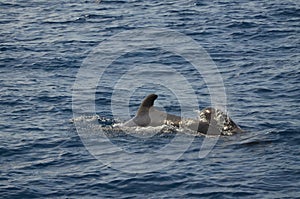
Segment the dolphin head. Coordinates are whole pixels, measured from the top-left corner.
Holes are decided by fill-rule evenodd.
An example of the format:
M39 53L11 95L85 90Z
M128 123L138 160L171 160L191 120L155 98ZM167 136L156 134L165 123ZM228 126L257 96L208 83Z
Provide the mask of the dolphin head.
M226 132L233 133L243 132L243 131L228 115L223 112L219 110L214 108L209 107L204 109L201 112L200 117L205 119L211 126L219 126L219 127L224 134L226 134Z

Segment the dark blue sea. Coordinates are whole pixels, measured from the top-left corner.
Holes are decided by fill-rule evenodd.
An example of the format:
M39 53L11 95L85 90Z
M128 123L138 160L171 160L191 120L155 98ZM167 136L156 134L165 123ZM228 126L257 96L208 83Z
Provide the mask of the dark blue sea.
M177 0L144 0L105 0L101 1L85 0L46 1L42 0L15 1L1 0L0 5L0 144L0 198L245 198L299 198L300 192L300 2L292 0L232 0ZM197 118L197 111L207 107L216 107L225 111L245 132L227 136L206 136L189 132L186 128L173 130L166 126L156 127L143 127L128 131L116 130L114 125L119 124L134 116L142 99L153 92L159 96L154 105L169 113Z

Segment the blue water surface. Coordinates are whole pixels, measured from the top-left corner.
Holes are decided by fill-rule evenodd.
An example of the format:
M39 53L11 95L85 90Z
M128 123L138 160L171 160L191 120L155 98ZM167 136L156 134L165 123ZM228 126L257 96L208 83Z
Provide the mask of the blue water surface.
M218 1L198 0L176 1L172 0L154 1L123 0L83 1L42 1L14 1L2 0L0 4L0 51L0 104L1 108L0 123L0 198L207 198L297 198L300 194L300 26L300 2L291 0ZM125 159L117 165L110 165L100 160L102 156L113 159L120 152L101 150L96 156L88 149L75 128L74 121L93 121L105 126L123 118L116 118L110 104L116 105L116 111L122 112L124 105L120 97L131 89L118 91L115 87L126 72L138 67L159 67L164 66L173 68L187 80L197 98L199 109L212 105L211 96L204 77L183 57L161 48L142 48L123 54L113 61L94 86L95 113L86 113L81 116L73 116L72 97L77 74L98 45L115 35L128 30L152 28L173 30L193 39L206 50L216 65L224 83L226 98L226 108L230 117L244 129L247 133L219 137L216 144L206 157L199 158L199 151L206 136L196 136L183 154L163 167L156 168L161 162L145 158L136 170L124 171L135 163ZM169 113L180 114L182 108L174 92L185 92L189 90L180 90L182 85L178 81L178 91L174 91L166 85L158 85L155 79L166 79L171 83L174 73L170 70L159 71L155 69L150 73L142 73L138 76L154 81L139 86L140 80L130 79L137 86L128 102L129 115L133 116L142 98L151 93L158 93L157 105ZM142 155L161 150L176 138L176 133L137 136L120 132L106 135L111 143L129 153ZM182 136L182 143L186 142L191 136ZM139 172L138 168L148 168L148 172ZM137 35L128 35L128 41ZM170 154L178 154L175 148ZM93 128L96 133L102 128Z

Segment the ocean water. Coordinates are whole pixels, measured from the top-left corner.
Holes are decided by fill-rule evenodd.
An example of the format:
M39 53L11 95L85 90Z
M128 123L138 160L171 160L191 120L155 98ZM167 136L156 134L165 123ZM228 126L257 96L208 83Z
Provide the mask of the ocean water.
M291 0L219 1L198 0L176 1L137 1L107 0L99 1L16 1L2 0L0 4L1 11L0 16L0 107L0 198L238 198L297 198L300 194L300 23L300 2ZM140 128L127 132L110 130L112 124L125 121L134 115L142 99L150 93L157 93L159 97L154 104L164 111L188 117L196 117L195 110L215 105L226 111L232 119L244 129L245 133L228 136L211 137L200 135L194 136L185 129L170 131L164 127Z

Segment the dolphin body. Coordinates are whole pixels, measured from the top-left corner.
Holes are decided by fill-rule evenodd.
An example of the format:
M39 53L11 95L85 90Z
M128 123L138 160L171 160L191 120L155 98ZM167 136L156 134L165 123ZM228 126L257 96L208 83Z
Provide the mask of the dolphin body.
M154 106L154 101L159 97L155 94L150 94L144 99L140 105L135 117L124 123L124 126L130 127L137 126L145 127L150 126L160 126L166 124L178 127L182 126L186 127L191 130L199 132L204 134L217 135L230 135L236 133L243 132L243 130L236 124L227 115L220 111L216 109L212 108L207 108L203 109L200 113L201 120L191 119L184 119L180 117L175 115L169 114L165 112L157 110Z

